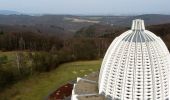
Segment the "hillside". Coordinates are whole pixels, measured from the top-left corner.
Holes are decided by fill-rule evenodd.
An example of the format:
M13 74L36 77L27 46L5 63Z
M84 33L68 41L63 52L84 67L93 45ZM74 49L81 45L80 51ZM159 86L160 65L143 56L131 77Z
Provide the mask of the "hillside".
M129 27L121 26L117 26L101 25L93 25L85 28L83 28L78 31L77 32L75 35L77 37L91 37L102 38L100 37L107 38L111 38L113 39L129 29L131 28ZM169 41L170 35L170 23L166 23L168 24L151 25L146 27L146 29L151 31L157 35L161 37L168 47L170 50L170 39Z
M165 15L151 14L147 14L149 15L130 16L84 16L64 15L44 15L40 16L20 15L0 15L0 31L3 31L7 33L12 33L10 32L16 33L21 32L19 33L29 32L36 33L53 35L58 36L63 38L70 37L77 31L85 27L85 28L92 25L98 25L117 26L129 27L131 23L132 20L138 18L144 19L147 25L151 25L160 24L170 23L170 15Z
M22 28L22 30L26 29L31 30L29 29L37 30L44 33L48 34L48 33L52 34L56 34L60 32L61 31L67 32L68 31L70 33L74 32L79 29L85 26L87 26L92 24L94 23L88 22L72 22L72 18L71 20L67 18L69 18L73 16L61 15L49 15L37 16L21 15L0 15L0 25L3 26L5 25L5 27L15 29L13 30L17 30L17 28ZM6 31L6 30L1 27L0 28L0 29ZM74 16L75 18L77 17L75 16Z
M36 34L51 35L56 36L61 38L65 38L73 36L72 35L72 34L66 30L65 30L61 27L51 25L47 26L49 25L2 25L1 23L0 28L0 32L7 33L32 33Z
M88 63L82 64L82 62L76 63L72 63L61 65L62 64L68 62L80 60L90 60L99 59L103 57L108 47L115 37L128 30L130 27L128 24L134 16L121 16L117 17L113 16L84 16L52 15L38 16L16 15L2 15L0 19L0 50L3 52L0 52L0 88L2 91L0 94L1 98L9 100L10 99L16 100L26 98L30 99L30 97L35 98L38 100L49 93L49 91L55 88L55 86L58 87L68 81L74 79L78 75L82 75L87 74L98 69L100 61L94 64ZM156 24L157 23L163 23L165 24L154 25L150 25L145 28L149 30L160 36L164 41L170 50L170 24L168 23L168 14L167 16L161 15L155 15L157 17L153 17L154 15L143 15L138 17L146 18L146 23ZM127 24L120 23L124 20L127 21ZM116 25L107 22L111 21L111 19ZM165 16L163 17L159 17L157 16ZM167 22L165 23L164 18ZM116 21L117 18L120 19Z
M170 23L170 15L166 15L154 14L143 14L145 15L131 16L126 18L121 20L122 21L118 20L115 24L117 25L126 26L130 26L132 21L132 20L137 19L143 19L145 21L145 25L147 26L150 25L154 25L161 24Z
M43 73L29 77L30 78L19 82L11 87L0 93L1 99L4 100L41 100L45 99L48 94L52 92L57 88L58 88L64 84L68 83L68 82L73 80L77 78L93 72L94 71L98 71L100 67L101 61L102 60L96 60L92 61L80 61L69 63L64 64L59 66L59 67L52 71L47 73ZM12 52L11 54L13 55Z
M129 29L128 27L116 26L107 25L95 24L96 25L92 25L88 27L85 27L76 32L74 36L77 37L100 37L111 38L115 38L113 37L117 36L122 33L128 29Z

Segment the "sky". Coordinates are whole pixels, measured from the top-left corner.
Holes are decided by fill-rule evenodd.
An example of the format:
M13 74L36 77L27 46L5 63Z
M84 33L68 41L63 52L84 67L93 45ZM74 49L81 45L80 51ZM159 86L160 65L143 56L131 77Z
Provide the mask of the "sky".
M42 14L95 14L110 14L115 15L126 14L124 15L133 14L170 14L170 0L0 0L0 10L8 10L17 11L23 13Z

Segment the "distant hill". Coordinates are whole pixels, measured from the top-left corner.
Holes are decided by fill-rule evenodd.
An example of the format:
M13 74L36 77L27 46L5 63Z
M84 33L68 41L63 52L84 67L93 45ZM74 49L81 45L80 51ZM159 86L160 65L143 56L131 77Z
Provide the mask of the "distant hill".
M83 28L78 31L77 32L75 35L75 36L86 37L107 37L111 38L117 36L118 36L122 33L130 29L132 27L130 26L115 26L105 25L101 25L95 24L97 25L92 25L88 27L85 27ZM152 25L146 26L146 29L151 31L157 35L163 38L167 38L167 36L170 36L170 23L168 23L164 24Z
M48 15L38 16L22 15L0 15L0 25L6 25L15 26L19 25L30 26L34 27L34 26L42 28L40 27L42 26L47 28L50 27L57 28L61 28L70 32L74 32L78 30L83 27L88 26L94 24L91 22L72 22L72 20L68 20L65 18L72 18L72 17L76 18L76 16L59 15Z
M95 38L93 37L98 38L111 38L113 39L129 29L131 28L129 27L120 26L116 26L100 25L93 25L85 28L83 28L76 33L75 36L78 37L91 37ZM146 29L161 37L168 47L170 51L170 23L165 23L167 24L151 25L146 27Z
M0 10L0 14L3 15L10 15L17 14L15 15L22 14L16 11L4 10Z
M119 26L101 25L95 24L97 25L92 25L88 27L85 27L76 32L74 36L77 37L101 37L112 38L119 35L130 28L127 27Z
M50 25L48 24L56 25L62 27L66 29L78 29L82 26L90 25L98 23L103 24L120 25L127 26L131 25L131 21L134 19L139 18L145 20L146 24L149 25L162 24L166 23L170 23L170 15L149 14L144 14L146 15L130 16L83 16L59 15L46 15L38 16L20 15L0 15L0 23L0 24L13 25L34 25L41 24ZM19 14L18 12L12 11L0 11L0 14L2 13L5 14Z
M53 35L58 36L63 38L68 37L69 37L75 32L81 28L87 26L91 25L94 23L84 22L80 23L74 22L67 20L66 20L64 15L50 15L38 16L20 15L0 15L0 31L9 32L19 32L23 33L26 32L30 32L44 34Z
M118 30L119 27L130 27L132 20L137 18L144 19L147 26L148 25L153 25L170 23L170 15L149 14L145 15L133 16L84 16L64 15L44 15L40 16L22 15L24 14L18 15L18 12L13 11L0 11L1 12L3 12L3 15L0 15L0 31L11 32L30 32L44 34L50 34L58 36L65 38L65 36L68 37L72 36L75 33L79 33L76 31L80 31L79 32L84 30L90 26L96 25L100 25L94 28L98 28L103 31L103 34L110 32L108 30L112 30L114 33L116 28ZM110 29L106 30L102 30L106 27L111 27ZM88 33L91 34L100 35L102 34ZM13 15L8 15L8 14L12 14ZM5 13L5 12L6 12L6 16ZM111 28L113 28L114 26L114 29Z
M41 34L50 35L57 36L64 39L65 38L73 37L72 36L72 34L66 30L64 30L64 29L60 27L54 26L50 25L52 26L35 25L35 26L19 25L0 25L0 32L7 33L32 33Z
M166 15L154 14L145 14L145 15L131 16L124 19L119 20L112 24L114 24L124 26L130 26L132 22L132 20L137 19L143 19L145 21L145 25L148 25L146 26L150 25L154 25L161 24L170 23L170 15Z

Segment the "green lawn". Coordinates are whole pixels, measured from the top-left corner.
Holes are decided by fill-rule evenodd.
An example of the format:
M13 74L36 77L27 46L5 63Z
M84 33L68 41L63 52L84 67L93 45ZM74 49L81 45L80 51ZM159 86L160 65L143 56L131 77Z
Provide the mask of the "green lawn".
M71 80L76 79L76 77L91 73L91 72L96 71L100 69L101 60L97 60L93 61L80 61L69 63L63 64L59 66L59 67L52 71L47 73L43 73L38 75L35 75L26 80L18 82L10 88L7 89L0 94L0 99L5 100L41 100L45 98L50 92L64 84Z

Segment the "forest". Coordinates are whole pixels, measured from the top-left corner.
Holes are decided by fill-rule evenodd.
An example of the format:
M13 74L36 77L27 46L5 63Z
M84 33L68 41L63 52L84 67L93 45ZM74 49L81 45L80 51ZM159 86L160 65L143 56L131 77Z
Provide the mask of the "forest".
M123 32L130 28L128 27L122 27L94 24L96 25L90 25L92 26L82 28L75 33L74 36L64 39L57 36L46 34L42 34L30 32L9 32L7 33L2 30L0 32L0 51L3 52L11 52L15 53L15 57L14 55L15 60L11 61L11 60L8 56L4 55L0 55L0 90L4 89L21 80L23 80L35 74L38 74L44 72L48 72L56 68L61 64L68 62L80 60L90 60L103 58L104 55L108 47L115 37L119 35ZM170 42L168 38L170 37L170 34L168 34L170 31L170 25L168 24L163 24L159 25L155 25L146 27L151 31L152 31L158 35L164 40L168 47L169 49L170 47Z
M88 37L84 37L76 36L66 39L62 39L55 36L40 34L27 32L23 33L6 33L2 31L0 33L0 48L1 52L11 52L15 53L15 61L11 61L9 57L5 55L1 55L0 58L0 90L4 89L9 86L34 74L37 74L43 72L48 72L54 69L59 65L63 63L68 62L79 60L89 60L102 58L109 45L112 40L112 38L108 38Z

